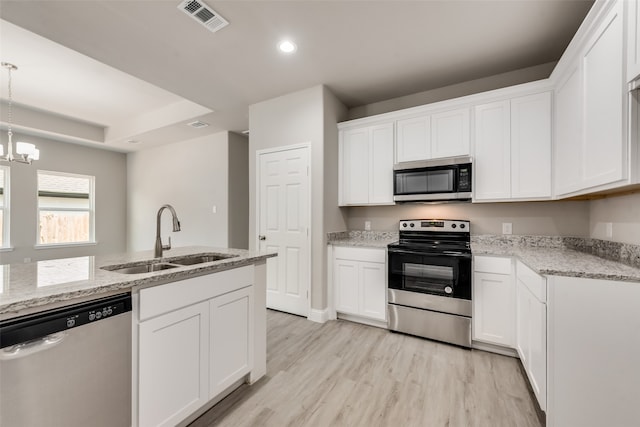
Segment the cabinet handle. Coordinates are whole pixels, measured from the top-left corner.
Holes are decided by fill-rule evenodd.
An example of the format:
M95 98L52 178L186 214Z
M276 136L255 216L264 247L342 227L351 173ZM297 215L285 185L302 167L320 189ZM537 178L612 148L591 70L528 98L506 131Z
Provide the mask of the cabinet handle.
M266 240L266 236L262 235L259 235L259 240L262 241Z

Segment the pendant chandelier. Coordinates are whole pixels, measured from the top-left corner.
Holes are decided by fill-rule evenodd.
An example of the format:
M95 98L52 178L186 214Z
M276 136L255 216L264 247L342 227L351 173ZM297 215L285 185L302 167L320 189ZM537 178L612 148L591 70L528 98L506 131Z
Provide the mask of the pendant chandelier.
M13 151L12 132L12 101L11 72L17 70L17 66L3 61L0 66L7 69L8 73L8 134L7 153L4 152L4 146L0 143L0 161L11 162L17 162L31 164L33 160L39 160L39 151L34 144L23 142L17 142L15 155Z

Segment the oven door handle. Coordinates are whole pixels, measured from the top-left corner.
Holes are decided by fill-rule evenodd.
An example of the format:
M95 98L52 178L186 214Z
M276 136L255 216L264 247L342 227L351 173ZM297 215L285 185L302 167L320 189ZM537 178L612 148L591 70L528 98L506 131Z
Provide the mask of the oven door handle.
M437 254L431 253L427 254L421 251L415 251L403 249L392 248L388 248L389 254L393 253L394 254L405 254L409 255L430 256L443 256L460 258L465 259L471 259L472 255L471 253L463 253L452 251L443 251L440 253L435 253Z

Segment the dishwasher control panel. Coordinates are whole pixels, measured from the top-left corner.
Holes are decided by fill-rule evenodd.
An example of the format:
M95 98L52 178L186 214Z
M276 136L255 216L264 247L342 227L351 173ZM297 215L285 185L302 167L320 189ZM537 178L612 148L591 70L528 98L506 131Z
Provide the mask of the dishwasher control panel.
M130 294L123 294L47 311L0 322L0 333L2 337L0 348L8 347L15 344L40 338L50 334L81 326L131 311L132 306Z

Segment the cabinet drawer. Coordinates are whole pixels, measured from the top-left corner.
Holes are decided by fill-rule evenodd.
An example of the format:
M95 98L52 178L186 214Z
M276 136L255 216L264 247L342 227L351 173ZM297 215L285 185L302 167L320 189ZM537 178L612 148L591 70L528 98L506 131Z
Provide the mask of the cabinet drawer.
M334 255L335 259L339 259L368 262L381 263L386 263L386 249L378 248L345 247L337 246L334 249Z
M212 298L253 284L254 276L254 265L238 268L173 282L140 290L140 299L139 322L143 320Z
M516 263L516 271L517 279L530 290L537 299L542 303L546 303L546 279L538 274L534 271L518 260Z
M477 272L511 275L511 258L506 258L487 256L474 256L474 271Z

